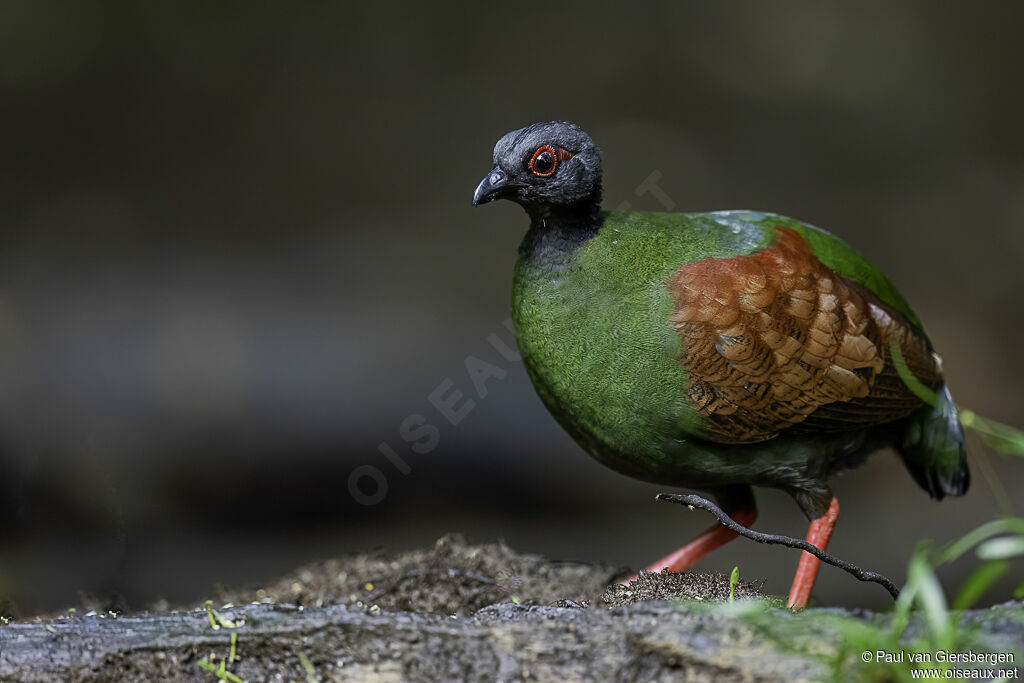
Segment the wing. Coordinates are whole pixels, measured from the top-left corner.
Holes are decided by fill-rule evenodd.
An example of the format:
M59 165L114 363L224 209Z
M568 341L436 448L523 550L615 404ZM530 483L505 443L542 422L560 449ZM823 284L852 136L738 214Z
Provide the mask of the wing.
M745 257L704 259L681 266L666 283L677 305L670 322L682 337L682 362L688 373L688 399L704 420L701 436L721 443L749 443L767 440L784 431L841 431L881 424L905 417L922 404L898 376L890 358L889 343L897 341L911 371L929 387L941 382L940 364L924 334L865 287L825 267L797 231L785 226L777 226L774 245Z

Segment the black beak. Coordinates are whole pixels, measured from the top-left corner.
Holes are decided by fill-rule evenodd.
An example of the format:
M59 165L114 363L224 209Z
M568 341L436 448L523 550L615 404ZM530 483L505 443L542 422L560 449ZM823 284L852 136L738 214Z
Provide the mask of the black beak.
M496 166L484 177L475 190L472 202L474 207L488 202L514 194L519 187L517 183L510 182L506 173L500 168Z

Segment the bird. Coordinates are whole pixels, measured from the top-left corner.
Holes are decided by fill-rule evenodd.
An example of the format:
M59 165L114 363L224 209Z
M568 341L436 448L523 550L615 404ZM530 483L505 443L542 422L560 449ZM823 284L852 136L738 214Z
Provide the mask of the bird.
M768 211L739 210L687 213L602 210L602 155L590 136L573 122L548 120L511 131L496 141L492 167L474 189L473 206L505 198L523 207L530 225L519 247L512 285L512 317L518 349L534 388L549 411L582 448L606 466L642 481L706 492L740 525L752 526L758 513L752 487L779 489L790 494L809 522L806 541L825 550L840 510L828 482L834 474L860 465L875 451L894 448L915 481L934 499L965 494L970 481L963 431L937 355L916 314L884 274L840 238L810 224ZM717 523L675 552L648 566L647 571L684 571L737 534ZM816 556L802 552L786 604L795 611L807 607L820 563ZM928 403L910 385L920 382L937 398Z

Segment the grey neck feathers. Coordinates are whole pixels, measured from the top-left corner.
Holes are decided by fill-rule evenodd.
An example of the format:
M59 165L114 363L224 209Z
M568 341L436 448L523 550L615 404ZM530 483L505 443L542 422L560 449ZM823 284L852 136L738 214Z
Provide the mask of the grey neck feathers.
M560 271L567 265L579 248L597 234L603 221L600 209L600 191L593 196L582 202L570 206L558 205L523 206L531 219L531 226L520 247L520 257L540 266L547 266Z

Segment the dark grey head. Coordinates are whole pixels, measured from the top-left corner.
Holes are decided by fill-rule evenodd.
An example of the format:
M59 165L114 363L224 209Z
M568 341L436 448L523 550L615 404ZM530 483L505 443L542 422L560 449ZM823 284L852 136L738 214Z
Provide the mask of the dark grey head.
M537 123L506 134L495 145L493 157L494 166L477 187L473 199L474 206L501 198L507 198L521 205L534 215L553 209L579 207L586 210L599 205L601 190L601 167L600 152L589 136L578 125L568 122L553 121Z

